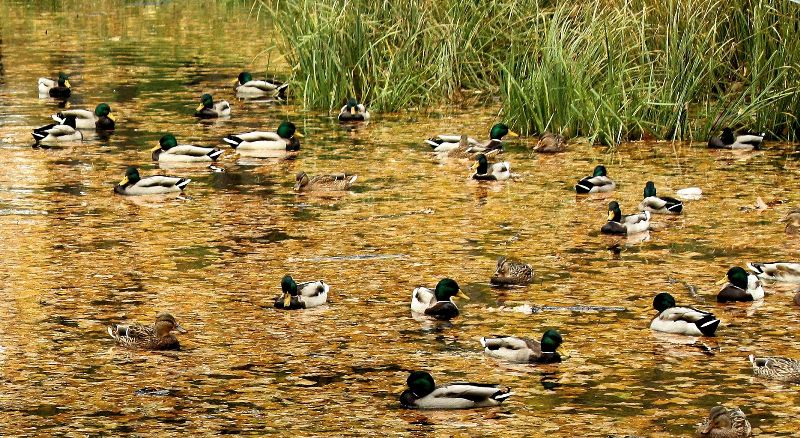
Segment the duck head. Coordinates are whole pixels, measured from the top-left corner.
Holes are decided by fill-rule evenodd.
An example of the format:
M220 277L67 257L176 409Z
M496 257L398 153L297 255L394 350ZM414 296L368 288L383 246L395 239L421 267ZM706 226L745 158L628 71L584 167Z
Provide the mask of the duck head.
M58 76L58 81L57 79L58 86L62 87L71 88L71 85L66 74L62 72L60 72Z
M708 421L705 427L701 432L702 435L708 435L715 429L732 429L732 421L726 408L722 406L716 406L710 410Z
M296 184L294 185L294 189L295 191L300 190L300 189L308 184L310 180L307 174L303 171L300 172L296 174Z
M282 287L284 305L286 308L290 308L292 298L298 295L297 287L296 283L290 275L285 275L281 281L281 289Z
M800 233L800 211L792 211L779 221L786 223L785 230L785 234L796 234Z
M417 397L423 397L433 392L435 388L435 383L433 378L428 372L422 371L412 371L407 379L407 385L412 393Z
M138 170L135 166L129 166L126 170L124 178L120 181L119 186L123 187L131 184L135 184L141 180Z
M242 85L252 80L252 76L249 72L243 71L238 76L238 85Z
M444 278L438 282L434 292L437 301L450 301L454 296L468 300L471 299L466 294L461 291L457 282L449 278Z
M593 177L602 176L607 176L607 171L604 165L597 165L594 169L593 173Z
M667 309L674 307L676 306L675 299L669 293L663 292L665 293L660 293L655 297L653 301L653 305L654 309L660 313Z
M345 106L347 111L351 112L349 113L353 115L357 114L358 106L358 102L355 98L351 97L352 98L349 98Z
M515 132L510 130L508 126L502 123L496 123L490 130L490 139L495 140L500 140L507 135L510 137L518 137L519 135Z
M152 153L160 149L161 150L166 151L172 148L177 146L177 141L174 135L168 133L162 136L159 141L159 144L151 149Z
M650 197L652 196L656 196L656 189L653 181L648 181L646 184L644 191L644 198Z
M726 278L718 282L723 284L726 280L731 284L741 289L746 290L748 289L748 282L749 284L748 274L743 268L739 267L731 267L726 274Z
M204 109L205 108L212 108L214 103L213 100L212 96L207 93L202 95L200 99L201 103L196 109L196 111L200 111Z
M281 138L286 139L290 139L293 137L303 137L303 135L296 131L296 126L292 122L288 121L283 121L279 126L276 132Z
M541 348L542 352L555 352L557 348L561 345L562 341L562 337L558 331L554 329L547 329L544 333L541 339Z
M472 167L478 175L485 175L488 171L488 161L485 155L481 153L482 154L477 154L475 158L476 160Z
M607 216L608 221L621 222L622 215L620 207L617 201L611 201L608 206L608 218Z
M177 323L176 319L169 313L160 313L156 316L155 327L155 332L158 337L162 337L166 336L172 332L176 331L180 333L186 333L185 329Z
M735 137L732 129L728 127L725 127L722 131L722 133L720 139L722 140L723 144L729 145L734 143L735 141Z

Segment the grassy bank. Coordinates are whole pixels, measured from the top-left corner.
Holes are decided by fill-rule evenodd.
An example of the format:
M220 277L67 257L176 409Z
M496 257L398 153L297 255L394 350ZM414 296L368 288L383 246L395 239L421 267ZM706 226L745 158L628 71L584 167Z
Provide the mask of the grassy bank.
M733 0L728 2L705 0L634 0L589 4L527 0L464 1L274 0L263 0L284 40L282 50L293 69L294 95L308 108L334 110L351 94L363 99L378 111L423 108L479 96L476 101L491 104L499 97L504 119L523 133L534 134L547 130L593 137L606 144L646 137L688 139L706 137L723 125L768 131L772 136L798 140L800 131L800 5L784 0Z

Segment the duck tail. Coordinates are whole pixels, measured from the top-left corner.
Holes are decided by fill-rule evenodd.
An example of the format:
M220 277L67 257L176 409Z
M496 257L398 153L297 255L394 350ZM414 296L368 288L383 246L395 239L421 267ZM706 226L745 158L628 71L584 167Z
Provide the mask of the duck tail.
M235 149L244 141L239 137L235 135L229 135L225 137L222 140L232 146Z
M594 185L590 182L586 181L580 181L579 183L575 185L575 189L578 194L585 194L590 193L590 192Z
M720 323L720 320L716 318L712 314L708 314L708 315L701 319L695 323L698 328L703 335L708 336L713 336Z
M32 135L35 141L38 142L43 139L47 136L47 133L34 130L32 133Z
M211 151L211 152L207 154L212 160L216 161L223 153L223 151L219 149L215 149Z
M185 178L181 178L176 184L176 185L180 190L184 190L187 185L191 182L191 179Z
M433 148L435 149L436 148L442 143L441 141L437 142L436 139L426 139L425 142Z
M515 394L515 393L511 392L509 388L504 388L493 394L491 398L499 402L503 401L508 398Z
M486 348L486 339L485 337L481 337L479 341L482 347Z
M757 275L764 274L764 264L762 263L747 263L747 267Z
M756 367L756 361L755 356L751 354L751 355L748 356L748 358L751 364L751 366Z
M65 116L61 113L55 113L57 114L53 114L51 117L54 121L60 124L62 124L65 120Z
M280 84L277 88L278 93L278 97L286 99L286 92L289 84L287 83L280 83Z

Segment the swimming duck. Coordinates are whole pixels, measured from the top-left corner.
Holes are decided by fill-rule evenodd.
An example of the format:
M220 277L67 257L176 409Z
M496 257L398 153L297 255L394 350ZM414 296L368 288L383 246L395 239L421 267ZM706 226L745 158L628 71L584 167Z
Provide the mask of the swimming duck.
M752 430L751 426L744 414L737 406L729 410L722 406L716 406L711 409L708 417L697 428L697 437L724 438L745 438L751 436Z
M114 189L115 193L123 195L154 195L178 192L182 192L192 179L157 175L141 178L136 167L132 166L127 168L125 176Z
M370 116L369 112L363 104L359 104L355 98L349 98L346 104L342 107L338 116L338 120L342 122L365 121L369 120Z
M713 137L708 141L708 148L738 149L736 150L750 150L757 149L760 147L765 134L755 135L750 134L734 136L732 129L728 127L724 128L720 137Z
M722 303L726 302L749 301L760 300L764 298L764 291L758 278L754 275L750 274L748 275L746 271L740 267L731 267L727 273L727 283L719 292L717 296L717 301ZM725 282L725 278L721 282Z
M502 388L498 385L492 384L462 383L454 383L446 386L436 387L433 378L429 373L422 371L412 371L407 380L408 389L403 392L400 397L400 402L403 407L413 409L467 409L483 407L489 407L498 405L513 394L508 388Z
M788 214L779 221L786 223L785 229L785 233L791 235L800 234L800 210L792 210Z
M539 153L554 153L566 151L566 143L565 138L561 135L548 132L541 136L533 150Z
M329 289L329 285L325 284L323 280L305 282L297 284L290 275L285 275L281 282L282 294L275 299L274 304L277 309L291 310L311 308L320 306L326 303Z
M475 152L483 152L498 149L502 149L502 140L505 136L514 137L518 137L517 133L509 129L507 125L501 123L497 123L490 129L490 139L485 142L481 142L469 137L467 139L469 145L475 148ZM459 147L461 135L454 135L448 134L446 135L441 135L425 140L434 150L434 152L448 152Z
M553 329L550 329L544 332L540 342L532 339L507 336L500 336L488 338L483 337L479 340L484 349L484 354L515 363L532 363L545 364L561 362L561 358L559 354L556 350L562 343L562 338L559 332Z
M763 280L800 283L800 263L784 262L773 262L769 263L747 263L748 268L754 272L757 277Z
M195 116L204 119L230 116L231 110L229 103L224 100L218 102L214 102L212 96L209 94L203 94L201 97L201 103L196 110Z
M67 76L62 71L56 80L42 77L38 79L38 91L41 97L48 96L59 99L67 99L71 94L71 86Z
M753 371L756 376L785 382L800 383L800 361L794 359L779 357L763 357L759 358L750 354L749 359L751 363Z
M608 221L601 228L601 233L606 234L613 234L628 235L643 232L649 229L650 212L646 211L645 212L628 215L623 216L619 205L617 201L612 201L608 207Z
M639 211L648 211L652 213L667 214L676 215L682 212L683 205L682 201L669 197L660 197L656 195L656 189L654 183L651 181L647 181L644 191L644 197L639 206Z
M83 135L80 131L76 129L76 119L73 115L64 118L62 123L46 125L33 130L32 135L36 143L52 143L76 141L82 141Z
M484 181L499 181L508 180L511 176L509 162L500 162L489 165L487 158L484 153L479 153L476 157L476 161L471 168L475 169L475 173L471 177L472 179Z
M241 154L251 156L256 156L269 151L283 151L287 152L298 151L300 148L300 142L298 138L303 138L302 134L296 131L296 127L292 122L284 121L279 126L276 132L256 131L245 133L225 136L222 140L229 144Z
M115 116L111 113L111 109L109 105L104 102L96 106L94 112L88 110L78 109L65 110L51 116L53 120L59 123L63 123L67 117L71 116L76 119L76 129L95 129L101 131L114 129L116 120Z
M669 293L660 293L653 299L653 306L659 313L651 322L650 328L656 331L675 334L694 336L713 336L721 321L711 313L688 307L676 307L674 298Z
M423 314L434 318L438 320L447 320L459 316L459 309L451 299L455 296L469 301L469 297L461 291L457 283L453 279L445 278L438 282L434 291L424 287L418 287L414 289L412 293L411 308L412 313Z
M505 257L499 257L497 261L495 274L494 272L490 280L491 284L504 285L524 285L530 283L533 277L533 271L530 265L523 263L515 262L507 260Z
M235 90L238 97L262 97L264 96L286 98L285 92L289 84L273 80L253 80L252 75L248 72L241 72L235 84Z
M179 145L173 134L166 134L159 139L159 144L151 149L152 156L152 160L162 162L207 162L216 161L222 155L223 151L217 148L203 147L191 145Z
M144 350L179 350L180 346L178 340L172 332L186 333L186 330L180 326L172 315L167 313L159 313L156 317L155 323L151 326L147 326L139 324L122 325L114 324L107 328L109 335L120 345L128 348Z
M609 192L614 190L616 186L615 182L607 176L607 170L602 164L595 167L592 176L589 176L582 179L575 185L576 192L580 194Z
M353 175L349 176L343 173L326 175L318 175L310 178L305 172L301 171L296 176L296 183L294 186L294 191L341 191L348 190L357 179L357 175Z

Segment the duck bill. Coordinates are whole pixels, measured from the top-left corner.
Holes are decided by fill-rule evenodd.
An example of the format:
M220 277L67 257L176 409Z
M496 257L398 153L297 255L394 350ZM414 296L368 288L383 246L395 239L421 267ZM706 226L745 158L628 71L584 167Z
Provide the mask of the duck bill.
M613 211L609 211L608 213L607 220L612 221L614 218L614 213Z
M299 132L295 132L294 136L296 137L303 138L304 136L303 134Z
M196 109L196 111L200 111L205 107L204 104L200 104Z
M71 88L71 84L70 84L69 80L65 80L64 83L65 87L70 88Z
M457 294L455 296L466 300L470 300L469 296L466 295L463 291L459 290Z
M351 107L350 110L351 115L355 115L356 113L356 109L355 107Z
M519 134L514 131L509 130L508 134L506 134L510 137L519 137Z
M716 282L715 284L719 286L720 285L722 285L728 282L728 279L726 278L722 278L722 279Z
M283 298L284 307L288 308L291 304L291 295L289 294L284 294L284 300Z
M107 116L109 119L115 122L116 122L116 116L111 113L110 112Z
M159 145L158 145L154 147L149 150L151 152L155 152L157 150L161 149L160 143Z
M129 180L127 176L125 176L119 183L120 186L124 186L128 184Z
M183 328L180 324L176 323L174 329L176 331L180 333L187 333L187 330Z
M474 162L470 167L471 170L473 170L477 169L479 165L478 162Z
M710 421L709 421L702 431L701 435L705 435L709 434L714 427L714 423Z

